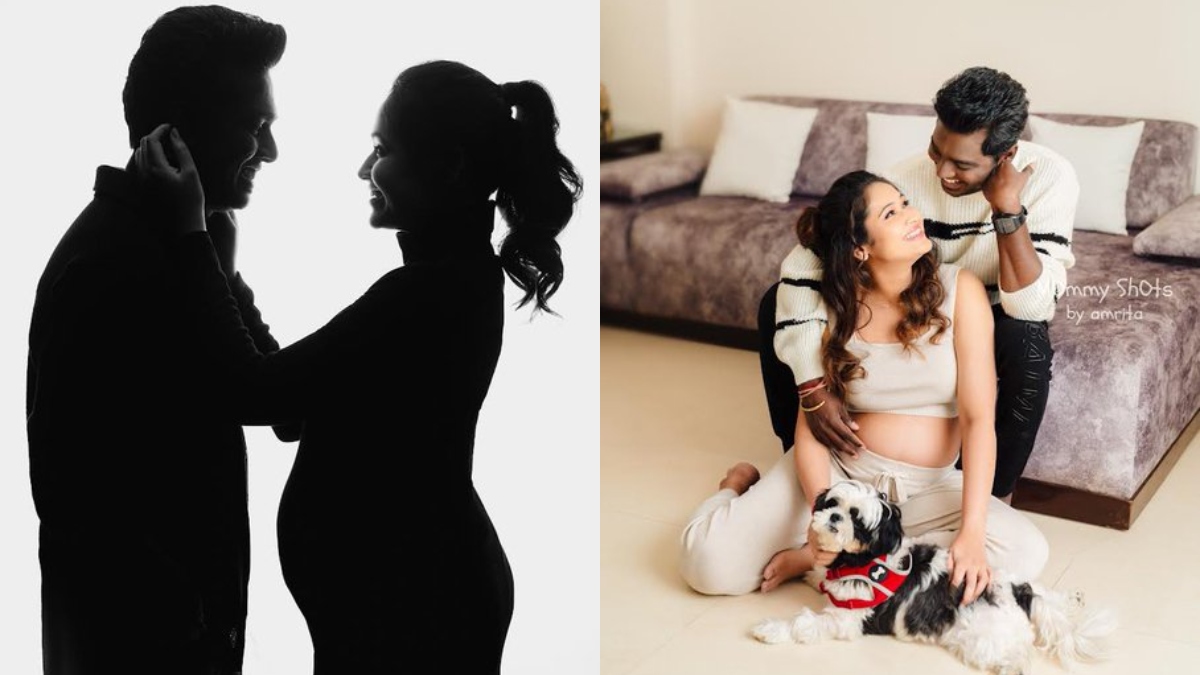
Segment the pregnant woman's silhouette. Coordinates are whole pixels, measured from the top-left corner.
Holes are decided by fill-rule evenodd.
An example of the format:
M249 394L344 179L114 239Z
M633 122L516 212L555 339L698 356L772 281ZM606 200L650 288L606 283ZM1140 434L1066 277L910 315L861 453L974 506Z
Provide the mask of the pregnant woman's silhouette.
M386 274L317 332L270 356L258 353L244 330L203 228L203 207L195 208L199 185L189 183L187 146L161 128L145 140L140 161L145 175L176 196L169 225L182 235L173 240L198 330L205 334L214 371L234 381L231 397L243 422L304 421L299 451L281 503L277 530L285 580L307 621L313 641L315 673L497 673L513 606L512 573L493 526L474 488L471 475L476 423L501 351L505 272L524 293L523 301L545 310L564 274L556 237L569 220L580 193L580 177L556 146L557 119L548 93L532 80L499 85L463 64L442 61L420 64L401 73L383 105L373 134L375 148L358 173L370 185L373 227L395 229L405 264ZM497 254L490 240L497 205L509 229ZM160 152L165 143L180 156L181 168L175 171ZM530 424L536 423L536 399L530 401Z

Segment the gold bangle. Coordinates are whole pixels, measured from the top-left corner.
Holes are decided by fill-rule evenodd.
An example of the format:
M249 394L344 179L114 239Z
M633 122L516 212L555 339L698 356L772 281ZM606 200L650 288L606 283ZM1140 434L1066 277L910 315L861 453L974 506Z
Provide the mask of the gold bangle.
M821 408L826 403L826 399L823 399L816 405L810 408L806 408L801 402L800 409L805 412L812 412L817 410Z

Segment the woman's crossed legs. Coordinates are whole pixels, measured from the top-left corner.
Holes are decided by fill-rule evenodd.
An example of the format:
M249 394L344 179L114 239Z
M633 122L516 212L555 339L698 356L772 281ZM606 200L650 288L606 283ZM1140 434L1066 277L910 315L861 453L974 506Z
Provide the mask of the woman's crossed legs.
M742 463L732 468L721 482L720 490L699 506L683 531L680 570L687 584L703 594L738 595L758 590L769 591L785 580L801 575L812 567L813 554L805 547L811 514L797 476L791 448L759 479L752 466ZM952 467L935 469L916 467L868 453L862 453L854 460L832 456L830 483L851 478L873 484L900 505L906 536L924 542L949 547L961 526L962 474ZM993 497L989 502L986 547L989 563L1020 581L1037 579L1049 555L1045 538L1025 516Z

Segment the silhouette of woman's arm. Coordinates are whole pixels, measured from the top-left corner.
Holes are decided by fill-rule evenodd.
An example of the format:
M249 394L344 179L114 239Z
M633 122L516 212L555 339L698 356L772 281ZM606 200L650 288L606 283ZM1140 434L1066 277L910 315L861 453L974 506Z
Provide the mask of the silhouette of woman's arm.
M271 354L279 351L280 346L270 331L254 301L254 292L245 282L240 272L235 272L232 277L226 275L229 290L236 301L243 321L258 351L264 354ZM273 425L274 434L282 441L289 442L299 440L302 421L291 421Z
M178 273L184 314L191 319L188 327L198 338L204 385L216 385L225 394L213 403L243 424L273 424L308 418L313 410L334 410L370 373L369 357L386 355L386 349L405 349L429 332L395 329L406 318L405 306L422 307L428 294L397 294L394 282L413 273L403 268L386 276L321 329L284 350L266 355L246 326L206 227L204 190L195 163L178 130L163 123L141 139L134 160L143 183L152 187L157 195L154 217L159 219ZM175 154L177 165L167 160L165 142Z
M180 275L184 307L204 347L202 357L211 377L220 380L230 395L222 402L242 424L262 425L309 417L313 411L327 410L345 400L346 392L362 386L363 377L388 350L423 350L421 330L400 330L406 322L430 312L433 308L422 309L424 294L395 294L396 280L414 274L407 268L395 270L314 333L272 354L264 354L256 345L226 284L209 237L202 232L176 238L171 249Z

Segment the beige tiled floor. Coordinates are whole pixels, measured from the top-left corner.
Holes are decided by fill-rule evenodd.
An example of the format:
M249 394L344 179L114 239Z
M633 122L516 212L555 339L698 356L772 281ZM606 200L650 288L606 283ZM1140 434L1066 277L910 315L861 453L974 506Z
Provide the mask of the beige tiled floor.
M800 672L845 673L955 673L967 671L951 655L934 646L905 644L891 638L873 637L852 643L766 646L749 637L748 629L762 618L791 615L802 606L820 608L824 602L812 588L793 582L772 593L733 597L704 597L689 590L676 573L678 537L690 510L716 489L716 483L730 464L743 459L764 466L777 458L781 449L769 426L756 354L607 327L601 329L601 671L603 675L793 675ZM1113 607L1123 625L1116 635L1113 661L1080 667L1079 673L1147 675L1200 672L1200 623L1194 609L1200 605L1200 576L1190 571L1200 554L1200 538L1186 525L1200 509L1200 435L1128 533L1035 515L1031 516L1049 537L1053 554L1041 581L1058 587L1084 589L1090 605ZM1034 672L1063 672L1055 663L1039 658ZM1178 565L1157 562L1168 549Z

